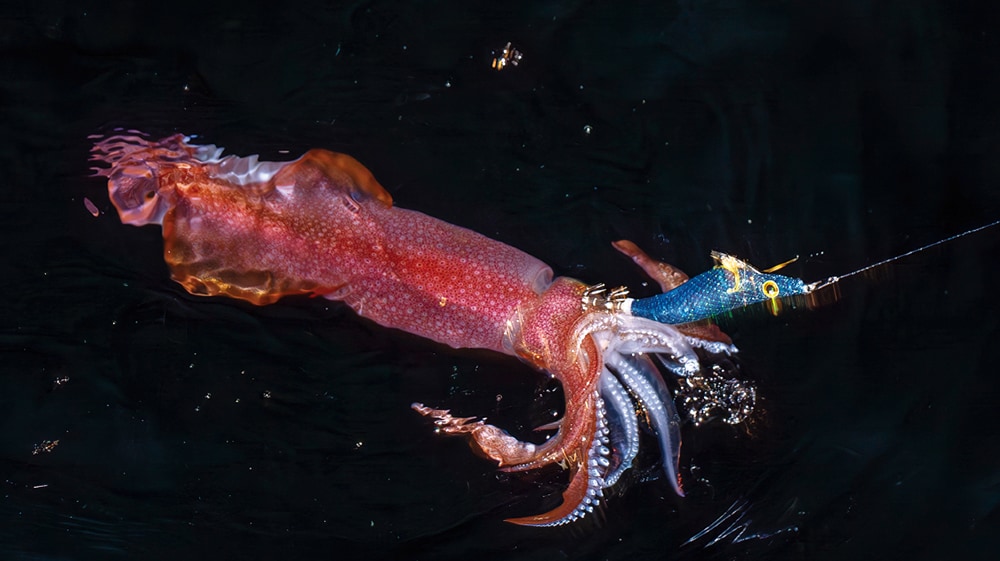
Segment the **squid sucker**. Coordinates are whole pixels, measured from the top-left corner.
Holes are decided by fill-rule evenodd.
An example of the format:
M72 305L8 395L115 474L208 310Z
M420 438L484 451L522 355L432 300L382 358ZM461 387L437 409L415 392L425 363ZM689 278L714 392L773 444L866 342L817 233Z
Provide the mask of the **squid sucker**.
M680 417L654 357L672 374L689 381L702 371L702 356L735 353L731 340L710 320L718 314L759 302L776 304L786 297L810 291L800 280L760 271L729 255L713 254L719 266L691 280L675 267L655 261L628 240L613 243L661 286L664 294L634 301L622 289L611 291L566 277L553 278L552 268L530 255L482 235L411 210L394 207L391 196L362 164L350 156L315 148L291 162L266 162L250 157L225 156L215 145L197 145L181 134L153 141L132 133L99 138L92 149L92 159L100 164L96 174L107 178L110 199L124 224L162 226L165 258L173 279L193 295L223 295L264 306L288 295L307 294L344 302L362 317L457 348L481 348L512 355L559 380L565 393L565 414L559 422L542 428L557 431L541 444L520 441L494 425L415 403L412 409L433 419L439 432L466 435L505 471L526 471L557 463L570 471L561 504L547 513L508 520L521 525L552 526L580 520L601 504L606 491L629 469L639 450L641 427L649 428L658 443L666 476L677 493L683 495L679 473ZM737 409L753 408L753 390L741 394ZM700 405L718 406L710 395Z

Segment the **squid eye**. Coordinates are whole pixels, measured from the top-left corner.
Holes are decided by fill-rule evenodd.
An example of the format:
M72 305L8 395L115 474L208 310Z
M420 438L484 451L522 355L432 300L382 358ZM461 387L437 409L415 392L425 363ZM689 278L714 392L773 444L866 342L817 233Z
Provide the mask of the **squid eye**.
M769 299L774 299L778 297L780 290L776 282L772 280L769 280L764 282L761 286L762 293Z

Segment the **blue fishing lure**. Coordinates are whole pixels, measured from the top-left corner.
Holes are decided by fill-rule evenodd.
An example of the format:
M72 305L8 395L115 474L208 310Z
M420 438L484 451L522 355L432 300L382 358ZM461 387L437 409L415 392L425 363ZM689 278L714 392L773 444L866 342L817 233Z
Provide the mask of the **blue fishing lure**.
M673 290L647 298L625 300L621 308L632 315L667 324L684 324L708 319L759 303L768 303L773 314L779 312L782 301L794 296L803 296L809 294L815 286L796 278L770 273L788 264L786 263L761 271L733 256L719 252L711 252L716 264L714 268L690 279Z
M821 304L815 293L821 289L832 287L831 300L838 298L836 287L842 279L876 268L905 257L1000 224L1000 219L992 222L937 241L899 255L878 262L846 274L807 284L800 279L772 273L797 259L760 271L735 256L713 251L711 255L715 262L715 268L690 279L673 289L648 298L638 299L626 298L627 290L623 288L615 290L608 301L607 307L661 323L676 325L712 319L755 304L765 303L776 316L784 303L801 303L811 307Z

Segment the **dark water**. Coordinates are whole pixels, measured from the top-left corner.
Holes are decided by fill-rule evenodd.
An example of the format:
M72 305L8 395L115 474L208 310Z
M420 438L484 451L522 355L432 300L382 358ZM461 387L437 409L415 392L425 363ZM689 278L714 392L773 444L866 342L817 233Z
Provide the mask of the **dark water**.
M371 168L398 203L477 230L540 256L559 273L653 292L607 242L626 237L693 274L709 267L708 250L727 250L763 267L801 254L790 273L811 280L844 272L1000 217L1000 19L992 2L874 2L404 2L221 4L44 2L0 8L0 228L5 296L0 308L0 559L882 559L995 558L1000 538L1000 376L992 361L998 338L997 229L900 261L878 277L845 281L842 301L817 311L730 320L724 325L740 347L743 375L757 382L763 411L749 427L685 426L682 468L689 496L680 500L660 477L654 446L646 446L629 481L595 520L549 530L513 527L501 519L540 512L557 504L565 476L556 470L518 476L500 474L459 440L439 438L408 406L417 400L481 416L522 435L562 403L556 387L511 358L449 349L365 323L340 305L298 298L265 308L188 296L167 277L158 229L121 226L99 180L88 178L88 135L128 126L157 135L192 133L237 153L287 160L315 146L351 153ZM525 54L520 67L491 71L491 53L509 41ZM84 196L102 209L97 219L86 212ZM57 440L50 452L32 453L38 444Z

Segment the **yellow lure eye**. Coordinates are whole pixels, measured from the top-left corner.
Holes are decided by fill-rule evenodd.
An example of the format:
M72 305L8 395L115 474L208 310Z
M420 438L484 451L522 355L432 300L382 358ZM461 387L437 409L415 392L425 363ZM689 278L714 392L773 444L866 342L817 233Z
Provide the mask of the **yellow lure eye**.
M768 280L761 285L761 289L764 295L768 298L773 300L778 297L780 291L778 286L776 282L772 280Z

